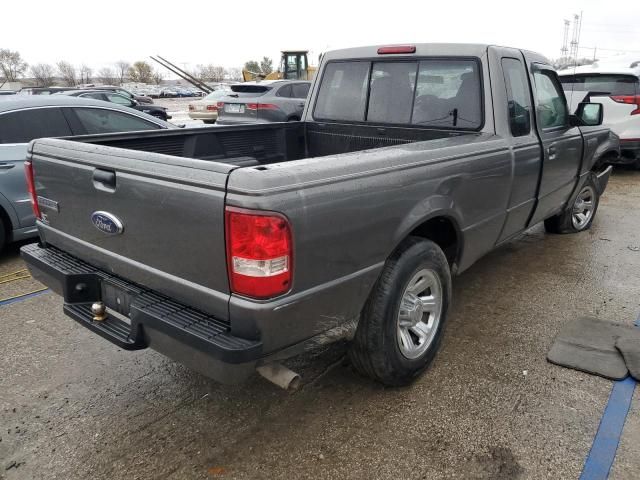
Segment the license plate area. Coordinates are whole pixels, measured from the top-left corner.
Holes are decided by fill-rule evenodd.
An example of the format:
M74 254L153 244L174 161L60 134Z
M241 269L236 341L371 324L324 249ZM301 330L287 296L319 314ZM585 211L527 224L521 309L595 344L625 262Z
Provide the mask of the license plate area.
M230 113L244 113L244 105L236 104L231 104L227 103L226 105L225 103L225 112Z
M111 312L119 313L118 317L125 322L130 324L129 316L131 303L135 297L135 292L123 286L108 280L103 280L101 283L101 295L102 301Z

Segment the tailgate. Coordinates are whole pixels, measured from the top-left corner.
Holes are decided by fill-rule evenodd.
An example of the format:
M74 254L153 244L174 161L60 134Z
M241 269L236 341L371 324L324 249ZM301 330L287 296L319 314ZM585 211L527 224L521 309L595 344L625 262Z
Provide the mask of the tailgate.
M148 287L223 319L227 319L229 291L226 266L224 227L224 202L227 176L234 167L226 164L56 139L40 139L31 143L29 156L33 164L36 189L43 218L38 227L43 240L93 265L128 280Z

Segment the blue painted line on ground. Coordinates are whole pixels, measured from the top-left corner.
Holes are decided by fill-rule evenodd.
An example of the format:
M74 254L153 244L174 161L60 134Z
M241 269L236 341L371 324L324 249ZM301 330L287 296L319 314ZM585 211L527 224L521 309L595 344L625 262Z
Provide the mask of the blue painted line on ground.
M630 408L635 388L637 383L632 377L614 383L597 432L590 451L585 462L580 480L604 480L608 478L610 470L614 462L628 412ZM640 327L640 314L634 323L635 327Z
M44 290L27 294L15 298L4 300L5 301L0 301L0 306L3 306L8 305L13 303L17 303L27 299L51 292L50 288Z

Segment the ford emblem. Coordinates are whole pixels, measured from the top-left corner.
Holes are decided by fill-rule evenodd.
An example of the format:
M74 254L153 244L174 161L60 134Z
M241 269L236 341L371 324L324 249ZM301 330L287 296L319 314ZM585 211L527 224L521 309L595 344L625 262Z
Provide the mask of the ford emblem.
M91 220L93 224L97 229L106 234L113 235L117 235L122 233L124 228L123 223L114 215L104 211L95 211L91 216Z

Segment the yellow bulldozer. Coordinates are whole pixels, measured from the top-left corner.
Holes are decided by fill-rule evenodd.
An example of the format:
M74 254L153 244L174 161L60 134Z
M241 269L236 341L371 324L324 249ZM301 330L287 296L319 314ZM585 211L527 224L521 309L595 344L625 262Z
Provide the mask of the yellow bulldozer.
M252 72L244 68L242 72L244 81L275 80L285 79L294 80L311 80L317 71L317 66L310 66L308 62L308 50L299 50L293 51L289 50L287 51L282 51L280 65L277 71L272 72L266 75L258 72Z

